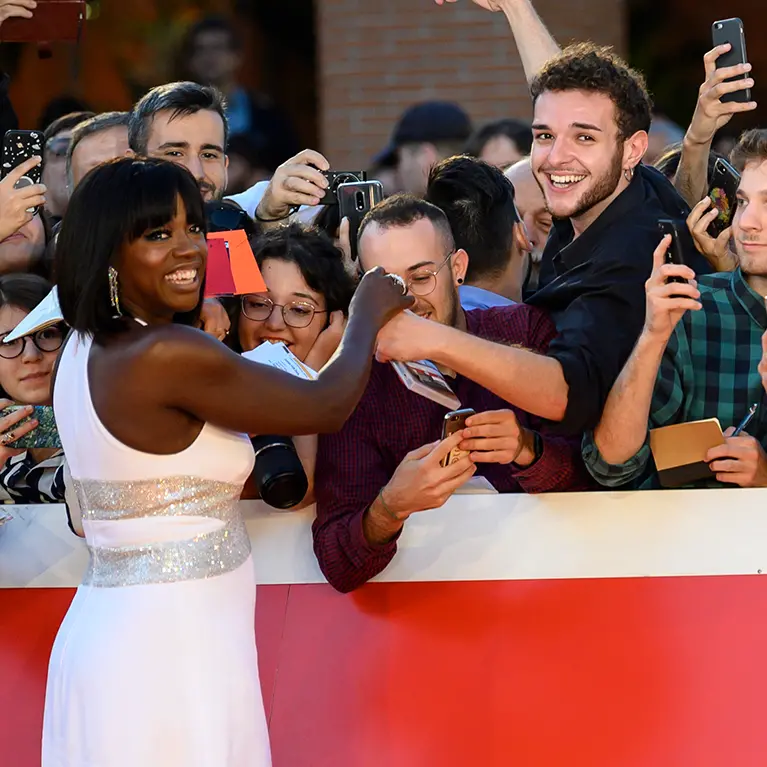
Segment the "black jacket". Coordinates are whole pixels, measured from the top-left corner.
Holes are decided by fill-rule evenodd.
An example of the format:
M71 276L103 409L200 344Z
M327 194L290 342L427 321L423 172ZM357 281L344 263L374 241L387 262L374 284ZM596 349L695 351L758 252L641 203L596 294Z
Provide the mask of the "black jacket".
M681 232L687 233L686 248L687 263L699 274L711 272L708 262L695 250L685 224L689 208L670 182L654 168L640 165L629 187L575 240L570 220L556 220L543 254L539 289L528 299L528 303L548 309L557 325L558 334L550 346L548 354L560 361L569 387L569 399L562 430L567 433L576 433L596 427L608 395L630 354L642 329L645 317L645 283L652 271L653 253L661 239L657 221L662 218L677 220Z

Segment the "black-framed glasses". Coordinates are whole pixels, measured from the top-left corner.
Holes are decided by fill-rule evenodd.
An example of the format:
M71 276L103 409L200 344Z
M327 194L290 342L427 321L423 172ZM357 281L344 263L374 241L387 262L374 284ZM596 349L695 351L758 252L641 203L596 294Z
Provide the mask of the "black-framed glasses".
M40 352L53 352L59 350L63 344L65 336L65 330L64 326L59 324L44 328L33 334L16 339L6 344L3 340L7 333L0 337L0 356L4 359L14 359L19 357L23 353L28 341L32 342Z
M310 324L316 314L325 314L328 310L319 310L313 305L307 302L295 301L283 305L277 304L267 297L254 294L249 294L242 297L242 314L249 319L261 322L268 320L275 308L280 308L284 322L287 326L295 328L304 328Z
M410 274L405 282L409 292L416 296L424 297L432 293L436 287L437 283L437 275L449 261L455 251L450 251L441 264L434 270L420 269Z

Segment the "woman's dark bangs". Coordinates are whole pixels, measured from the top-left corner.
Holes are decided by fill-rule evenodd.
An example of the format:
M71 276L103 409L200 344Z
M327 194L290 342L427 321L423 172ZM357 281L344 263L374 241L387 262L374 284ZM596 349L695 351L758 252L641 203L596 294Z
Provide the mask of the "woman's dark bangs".
M187 223L205 227L204 209L200 190L192 177L186 170L168 162L139 165L132 169L134 174L143 174L146 178L146 183L127 184L125 205L127 212L125 232L130 242L140 238L145 232L168 225L176 215L179 196L183 202L187 212Z

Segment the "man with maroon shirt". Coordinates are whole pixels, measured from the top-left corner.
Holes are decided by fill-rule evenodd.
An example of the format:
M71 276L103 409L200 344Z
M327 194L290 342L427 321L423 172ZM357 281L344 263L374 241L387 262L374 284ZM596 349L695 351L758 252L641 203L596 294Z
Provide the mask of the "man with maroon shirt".
M441 506L477 472L500 492L542 492L592 488L580 455L580 435L570 438L546 434L544 422L514 407L467 378L459 376L448 380L463 406L477 411L464 430L439 443L446 408L405 388L390 365L374 363L369 385L357 409L339 433L320 437L315 475L317 517L313 527L315 553L325 577L338 591L350 591L384 570L396 552L396 542L409 515ZM465 313L461 308L457 288L463 281L470 255L456 247L444 212L427 202L408 195L395 195L377 206L363 221L359 234L360 266L366 270L380 265L389 273L401 276L415 300L415 314L497 343L519 345L543 354L557 331L544 311L524 304ZM448 467L441 466L441 461L455 446L468 454Z

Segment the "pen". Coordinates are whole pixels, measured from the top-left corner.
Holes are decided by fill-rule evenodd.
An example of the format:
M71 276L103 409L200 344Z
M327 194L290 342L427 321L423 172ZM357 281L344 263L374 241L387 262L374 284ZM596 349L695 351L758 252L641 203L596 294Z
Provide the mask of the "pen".
M748 426L750 422L753 418L756 412L758 407L758 403L754 403L751 407L746 415L738 426L735 431L732 435L732 437L736 437L740 435L743 430Z

